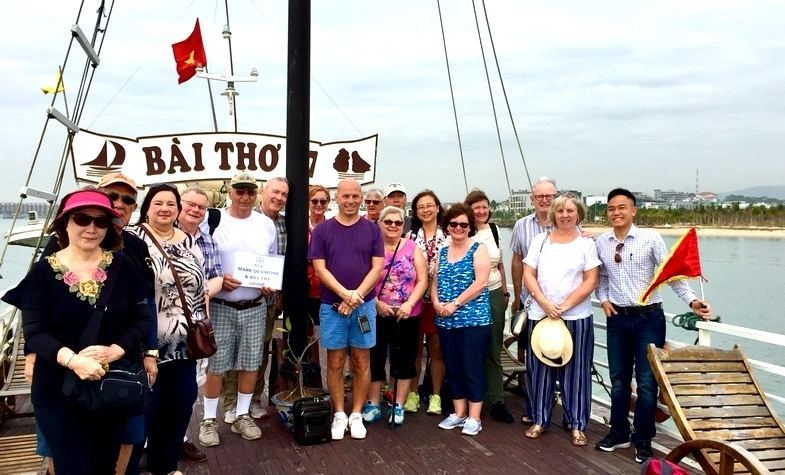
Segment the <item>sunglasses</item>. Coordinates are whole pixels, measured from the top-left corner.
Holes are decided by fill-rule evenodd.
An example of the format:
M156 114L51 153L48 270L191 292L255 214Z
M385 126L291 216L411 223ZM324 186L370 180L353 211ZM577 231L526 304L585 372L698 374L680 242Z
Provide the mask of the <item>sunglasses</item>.
M615 249L614 262L617 263L621 263L622 261L622 257L620 253L624 245L624 243L622 242L618 244L617 245Z
M448 227L453 228L460 227L461 229L465 229L469 228L470 224L467 222L461 222L451 221L448 223Z
M310 200L311 204L316 205L321 205L323 206L327 204L329 200L325 199L317 199L315 198Z
M130 206L136 204L136 199L134 196L126 194L122 194L112 191L107 193L111 201L114 202L121 199L124 204Z
M365 204L370 205L378 205L383 201L379 200L373 200L368 199L364 200Z
M255 196L257 193L257 189L253 188L234 188L235 192L238 196L245 196L243 195L251 196Z
M390 226L401 227L404 223L404 222L400 220L394 220L386 219L382 221L385 225Z
M192 207L196 208L201 211L206 211L208 207L206 206L200 205L194 202L186 200L181 200L181 203L186 204Z
M76 213L71 215L71 220L77 225L81 227L87 227L93 222L98 229L104 229L108 228L111 223L111 219L105 215L99 216L92 216L87 214L81 213Z

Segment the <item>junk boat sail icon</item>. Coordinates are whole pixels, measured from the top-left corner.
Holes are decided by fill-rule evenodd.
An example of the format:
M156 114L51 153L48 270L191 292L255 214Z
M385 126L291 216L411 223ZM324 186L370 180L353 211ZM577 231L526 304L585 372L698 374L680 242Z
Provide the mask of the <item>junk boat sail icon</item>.
M88 167L86 174L90 176L100 177L109 172L120 171L125 159L126 153L124 147L120 144L111 140L107 140L96 158L88 162L81 164ZM110 142L113 148L113 157L109 161L109 146Z
M353 178L358 180L362 180L365 173L371 169L371 165L362 158L357 151L352 151L351 156L346 149L341 148L334 161L333 167L338 173L339 179ZM349 171L350 167L351 163L351 172Z

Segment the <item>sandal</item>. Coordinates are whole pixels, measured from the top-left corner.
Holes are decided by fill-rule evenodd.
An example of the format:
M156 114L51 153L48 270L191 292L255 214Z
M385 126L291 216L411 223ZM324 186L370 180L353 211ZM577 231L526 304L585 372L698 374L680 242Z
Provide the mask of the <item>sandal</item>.
M525 436L530 439L536 439L541 437L545 430L543 426L535 424L525 432Z
M571 441L574 446L582 447L587 445L587 439L585 433L579 430L572 430L572 439Z

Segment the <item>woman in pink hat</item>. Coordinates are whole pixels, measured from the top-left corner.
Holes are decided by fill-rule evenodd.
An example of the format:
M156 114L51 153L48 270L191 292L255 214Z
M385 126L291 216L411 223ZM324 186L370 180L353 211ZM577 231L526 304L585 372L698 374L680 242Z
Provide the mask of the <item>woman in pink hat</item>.
M51 450L56 473L114 473L120 442L120 435L127 416L105 412L93 412L70 401L63 394L63 385L73 372L78 380L99 380L104 376L109 364L121 359L141 358L141 344L150 324L152 316L139 290L145 288L128 257L116 252L121 246L119 214L113 209L110 197L94 188L84 188L63 197L49 231L56 233L62 250L35 264L19 285L5 294L2 300L21 309L25 337L29 351L37 353L32 382L32 398L38 425ZM109 298L94 334L83 335L96 310L96 303ZM93 344L84 344L84 340L91 340Z

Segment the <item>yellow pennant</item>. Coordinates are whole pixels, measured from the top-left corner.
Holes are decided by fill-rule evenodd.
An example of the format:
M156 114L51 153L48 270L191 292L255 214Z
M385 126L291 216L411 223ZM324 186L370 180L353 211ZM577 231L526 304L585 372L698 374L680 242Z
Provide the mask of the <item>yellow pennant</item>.
M62 72L59 66L54 86L47 86L41 87L42 92L46 95L47 94L53 94L61 92L64 92L64 87L62 79Z

